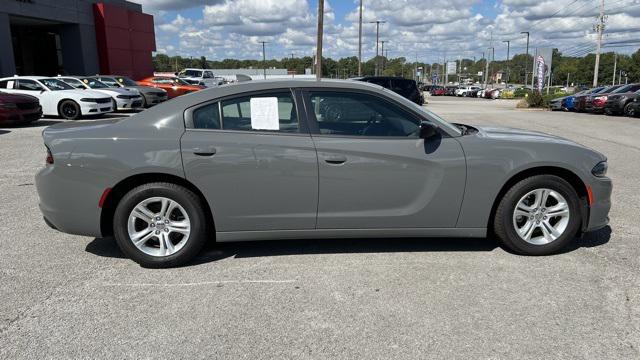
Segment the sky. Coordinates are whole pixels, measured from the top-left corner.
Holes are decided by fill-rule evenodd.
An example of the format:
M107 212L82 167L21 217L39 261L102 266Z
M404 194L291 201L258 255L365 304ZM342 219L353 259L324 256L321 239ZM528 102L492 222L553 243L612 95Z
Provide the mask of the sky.
M523 31L530 31L530 52L537 47L555 47L566 55L580 56L595 51L596 35L594 28L599 12L600 0L363 0L363 61L375 56L376 40L376 26L368 22L379 20L387 22L380 25L380 40L385 40L385 53L390 57L405 56L409 61L441 62L446 59L473 58L480 59L494 48L496 61L507 57L507 41L510 41L510 55L526 52L526 36ZM262 59L262 41L266 41L266 57L270 59L294 56L310 56L315 52L317 0L132 0L142 4L144 12L154 14L157 53L196 57L205 56L209 59L220 60L227 58L244 59ZM358 55L358 14L359 0L325 0L323 55L334 59ZM603 39L604 51L630 53L640 48L640 0L605 0L606 25Z

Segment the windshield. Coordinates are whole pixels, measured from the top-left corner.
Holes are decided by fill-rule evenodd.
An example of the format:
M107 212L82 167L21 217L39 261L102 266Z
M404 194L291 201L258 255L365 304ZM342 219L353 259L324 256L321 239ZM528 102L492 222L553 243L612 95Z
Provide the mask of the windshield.
M121 84L127 86L138 86L138 84L133 80L127 77L117 77L117 81Z
M65 90L70 90L74 89L72 86L60 80L52 78L47 78L43 79L40 79L40 82L45 85L48 89L52 91Z
M171 80L175 83L179 84L180 85L193 85L188 82L182 79L178 78L172 78Z
M203 72L198 70L183 70L180 74L181 76L192 77L202 77Z
M103 83L104 83L110 87L114 87L116 88L120 87L120 85L115 79L115 78L106 77L102 77L98 80L100 81Z
M90 88L95 89L101 89L108 88L110 87L106 84L96 79L90 78L84 78L86 79L82 79L82 82L90 87Z
M61 80L68 84L77 89L84 89L86 88L81 81L73 78L61 78Z

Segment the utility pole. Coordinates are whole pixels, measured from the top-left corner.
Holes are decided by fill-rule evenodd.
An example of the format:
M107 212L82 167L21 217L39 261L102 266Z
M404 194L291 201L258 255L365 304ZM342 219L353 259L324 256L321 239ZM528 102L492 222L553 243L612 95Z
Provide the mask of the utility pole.
M529 37L530 35L528 31L524 32L521 32L521 34L526 34L527 38L526 45L526 53L525 68L524 66L525 72L525 79L524 84L526 88L526 86L528 82L528 74L527 70L526 61L528 61L529 49ZM533 74L532 72L532 76L533 78Z
M316 61L316 79L319 80L322 78L322 51L323 29L323 24L324 4L324 0L318 0L317 38Z
M613 80L612 85L615 85L616 72L617 62L617 53L614 53L614 61L613 76Z
M380 75L382 75L384 71L384 60L385 62L384 53L384 43L387 41L381 40L381 66Z
M507 68L506 79L505 84L506 82L506 87L508 88L509 79L509 75L510 69L509 70L510 60L510 41L508 40L504 41L502 41L507 43Z
M375 23L376 25L376 48L375 69L375 75L378 76L379 74L379 60L378 56L379 52L379 26L382 22L382 24L386 23L386 21L376 20L368 23Z
M359 28L358 49L358 76L362 76L362 22L363 4L363 0L360 0L359 7Z
M599 69L600 55L602 39L602 34L604 30L605 15L604 14L604 0L600 0L600 13L598 18L598 22L595 26L595 30L596 30L598 34L596 52L596 57L595 62L593 83L593 87L597 87L598 83L598 73Z
M570 73L567 73L567 80L566 85L567 89L569 87L569 83ZM614 75L614 83L615 81L615 73Z
M260 42L262 45L262 53L263 57L262 61L263 65L263 76L265 80L266 78L266 59L265 48L265 44L269 42L264 41L260 41Z

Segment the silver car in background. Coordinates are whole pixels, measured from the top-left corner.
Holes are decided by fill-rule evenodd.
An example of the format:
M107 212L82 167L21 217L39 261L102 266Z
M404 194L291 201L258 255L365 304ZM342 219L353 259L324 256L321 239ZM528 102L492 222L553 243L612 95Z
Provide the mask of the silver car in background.
M204 90L178 98L128 118L84 123L67 123L50 126L42 133L48 153L45 167L35 176L41 210L48 225L67 233L99 237L113 236L124 254L146 267L164 267L182 265L196 256L206 241L235 241L304 238L385 237L484 237L494 232L506 247L520 254L543 255L560 251L580 233L607 226L612 182L606 177L607 163L604 155L562 138L531 131L450 124L433 113L380 86L354 81L280 81L250 82Z
M94 78L114 88L126 88L138 90L143 96L142 100L143 102L142 107L147 108L156 105L165 101L168 99L168 95L165 90L147 86L140 85L133 80L125 76L113 75L98 75L88 78Z

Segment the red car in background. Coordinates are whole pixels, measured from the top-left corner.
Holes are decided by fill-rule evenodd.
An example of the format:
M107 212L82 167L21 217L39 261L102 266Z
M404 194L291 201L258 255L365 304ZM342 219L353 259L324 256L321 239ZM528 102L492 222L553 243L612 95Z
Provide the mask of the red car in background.
M609 94L626 85L615 85L606 88L596 93L590 95L586 97L584 107L584 111L595 113L603 113L606 102Z
M431 95L434 96L441 96L445 95L446 89L442 86L433 86L430 91Z
M149 86L158 88L162 89L166 91L169 99L179 96L187 94L192 92L201 90L205 88L204 86L196 85L192 85L182 79L176 77L164 76L152 76L138 81L138 84L144 86Z
M42 114L42 108L37 98L32 96L27 95L11 94L0 92L0 126L7 125L21 125L30 123L41 118Z

